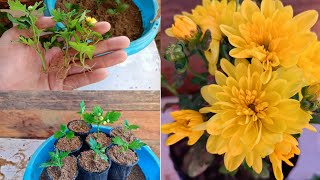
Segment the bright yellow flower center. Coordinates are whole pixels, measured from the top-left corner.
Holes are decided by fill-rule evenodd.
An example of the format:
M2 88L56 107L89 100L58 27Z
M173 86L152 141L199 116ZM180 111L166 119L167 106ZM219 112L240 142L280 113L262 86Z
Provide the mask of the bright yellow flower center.
M98 22L97 21L95 18L91 17L86 17L86 22L92 25L94 25Z

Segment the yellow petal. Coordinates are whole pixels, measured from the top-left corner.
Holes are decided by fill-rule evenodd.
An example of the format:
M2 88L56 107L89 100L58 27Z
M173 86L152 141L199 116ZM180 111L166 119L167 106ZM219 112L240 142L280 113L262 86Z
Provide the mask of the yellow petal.
M188 145L194 145L201 137L204 133L204 131L196 131L192 132L188 137L189 139L188 141Z
M224 156L224 162L227 170L232 172L233 171L237 169L241 164L243 161L245 157L245 154L241 154L237 156L232 156L228 154L230 153L226 153Z
M297 23L297 27L298 27L300 31L305 31L309 30L314 26L317 21L318 17L318 12L314 10L310 10L301 13L296 16L295 16L293 20Z
M169 146L174 144L186 137L186 136L181 135L177 134L172 134L174 135L169 136L167 140L166 141L166 145Z

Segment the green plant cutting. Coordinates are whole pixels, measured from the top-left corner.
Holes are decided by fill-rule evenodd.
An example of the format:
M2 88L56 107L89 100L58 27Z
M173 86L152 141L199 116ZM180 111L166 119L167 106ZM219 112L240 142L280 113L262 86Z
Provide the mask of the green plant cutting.
M120 0L113 0L116 4L116 8L112 9L112 8L107 9L106 13L107 12L109 14L113 15L124 12L125 11L129 8L129 5L125 3L124 3ZM102 0L98 0L96 1L100 1Z
M70 62L86 69L91 69L85 62L86 59L92 59L96 48L95 44L104 39L102 35L92 30L92 29L97 21L95 18L89 17L86 15L89 11L86 10L82 11L75 5L67 4L67 7L71 12L66 12L60 9L56 9L52 10L52 19L57 23L61 23L65 26L62 28L56 28L40 29L35 25L38 17L43 14L44 8L39 6L43 3L41 2L37 2L32 6L27 7L17 0L7 0L11 11L20 11L23 15L19 17L15 17L8 13L9 20L18 25L19 29L31 30L33 35L30 37L19 36L19 42L34 48L41 60L43 71L47 72L48 68L45 59L45 54L51 47L60 47L64 54L63 61L63 68L66 69L70 68ZM71 48L77 52L71 56L69 52ZM46 38L42 38L41 35L46 32L47 33ZM75 62L80 60L80 64ZM63 77L67 74L65 73ZM41 46L42 43L43 49Z
M43 29L39 29L36 25L37 17L43 13L45 7L41 7L39 6L43 3L41 2L37 2L32 6L27 7L19 1L17 0L16 1L12 0L8 0L8 3L11 11L20 11L23 15L19 17L15 18L9 12L8 15L8 19L13 23L17 24L18 29L30 30L31 28L32 33L32 37L25 37L21 35L20 34L19 41L20 42L29 46L33 47L40 58L41 60L43 71L46 72L47 70L45 58L45 53L42 49L40 45L40 38L41 34L45 31Z
M103 160L107 162L108 162L108 158L106 154L105 153L107 147L105 146L106 147L101 147L101 144L100 144L95 140L92 138L90 138L89 145L91 150L93 150L95 154L94 159L95 160L96 160L98 156Z
M80 108L79 112L76 113L79 114L80 114L80 120L81 120L84 113L86 109L85 103L83 99L80 103Z
M146 145L146 144L142 142L143 141L137 139L133 141L130 143L128 143L121 139L121 138L117 136L113 138L112 139L113 144L120 146L122 148L122 152L128 151L130 149L134 151L137 150L141 149L141 147Z
M116 111L111 111L104 113L103 109L99 106L94 106L94 107L91 113L87 113L83 114L83 118L86 123L89 124L94 124L98 126L98 135L100 132L100 125L102 124L106 125L107 124L112 124L117 121L118 121L121 115L121 113Z
M128 120L124 120L124 124L123 127L125 132L128 131L135 130L139 128L139 126L134 124L129 124Z
M68 132L67 126L65 124L61 124L60 129L54 133L54 138L58 139L63 137L67 137L65 138L69 140L71 139L75 136L74 133L75 132L69 131Z
M50 161L43 163L39 166L42 168L51 167L59 167L61 169L63 166L63 159L67 157L70 153L71 152L64 152L57 150L54 152L49 152L50 160Z

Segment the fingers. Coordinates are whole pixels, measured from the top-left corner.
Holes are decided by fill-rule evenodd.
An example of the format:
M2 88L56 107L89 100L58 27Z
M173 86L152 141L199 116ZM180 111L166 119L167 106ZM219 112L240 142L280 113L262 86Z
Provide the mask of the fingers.
M123 50L117 50L119 51L115 51L107 55L96 57L95 58L91 60L87 60L86 62L89 67L92 67L92 69L96 69L105 68L116 65L123 62L127 59L127 53ZM72 66L68 73L70 75L81 73L86 71L87 70L83 68L78 66Z
M95 55L107 52L119 50L124 49L130 46L130 41L128 37L124 36L118 36L120 37L115 37L99 42L96 47L96 50L94 54Z
M66 90L71 90L84 86L98 82L104 80L107 76L107 71L104 69L97 69L93 71L75 75L69 76L64 80L64 85L63 89Z
M54 27L56 23L53 19L52 21L52 17L43 17L45 16L38 18L37 23L36 21L36 26L40 29L46 29Z
M104 34L110 30L111 26L108 22L102 21L103 22L98 22L96 23L94 28L92 28L92 30L97 32L101 34Z

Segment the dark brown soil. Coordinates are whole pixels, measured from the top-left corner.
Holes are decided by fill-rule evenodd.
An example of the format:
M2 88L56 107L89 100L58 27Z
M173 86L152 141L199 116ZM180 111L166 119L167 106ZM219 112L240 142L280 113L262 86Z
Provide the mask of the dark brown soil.
M131 150L130 149L124 152L122 151L122 147L117 146L113 146L108 150L108 154L111 159L116 162L122 165L131 165L137 162L138 158L136 154L136 153Z
M116 6L116 3L112 0L106 0L101 4L97 4L97 0L58 0L56 6L58 8L66 10L64 6L65 3L70 3L75 4L80 6L80 8L90 10L88 15L94 17L99 21L106 21L111 24L111 28L110 33L111 31L112 36L127 36L132 41L137 39L142 36L143 31L143 27L141 14L137 6L133 2L132 0L122 0L122 2L128 4L130 7L123 12L112 15L107 13L106 10L112 8L113 10Z
M59 167L48 167L47 170L48 175L54 180L73 180L77 174L78 167L77 166L77 159L73 156L69 156L64 159L63 158L63 163L64 163L62 168L60 171Z
M89 146L90 138L90 137L97 141L102 147L108 146L111 145L112 141L111 138L107 137L108 136L104 133L93 133L89 134L86 138L86 141Z
M63 151L74 151L78 149L81 145L81 141L79 137L77 136L73 137L73 138L69 140L65 137L62 138L58 140L58 141L55 146L58 150Z
M119 136L120 138L128 143L129 143L135 140L136 139L137 139L132 131L124 131L122 127L116 127L114 128L113 128L111 132L111 136L114 137Z
M87 133L91 130L90 129L87 123L82 120L73 120L75 121L71 121L68 127L71 131L78 133Z
M87 151L81 152L80 156L78 157L79 159L79 165L84 169L87 171L92 172L102 172L109 167L109 163L101 159L100 156L97 156L95 160L95 155L94 151L90 150L91 151Z

